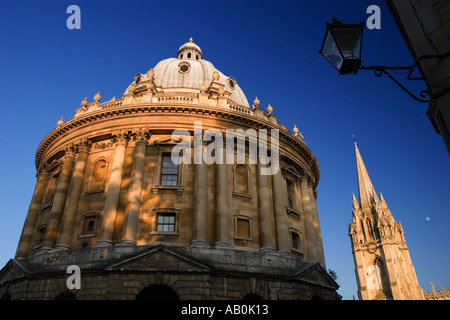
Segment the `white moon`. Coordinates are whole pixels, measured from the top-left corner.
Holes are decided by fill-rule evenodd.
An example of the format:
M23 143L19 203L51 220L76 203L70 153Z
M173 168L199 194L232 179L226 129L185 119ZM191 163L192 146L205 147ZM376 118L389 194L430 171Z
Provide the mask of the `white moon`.
M427 222L431 220L429 219L431 218L427 217L425 219Z

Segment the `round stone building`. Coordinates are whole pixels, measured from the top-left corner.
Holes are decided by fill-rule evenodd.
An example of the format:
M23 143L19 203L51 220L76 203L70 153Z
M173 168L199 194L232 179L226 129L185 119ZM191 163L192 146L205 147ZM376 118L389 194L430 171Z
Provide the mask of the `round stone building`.
M279 123L270 104L264 111L256 97L251 106L236 79L217 70L211 62L204 60L202 50L191 39L177 51L177 57L162 60L146 73L138 73L120 98L104 102L98 92L91 103L85 98L71 119L58 121L57 126L43 139L36 152L37 181L15 256L0 270L0 297L6 299L320 299L338 299L337 284L326 272L316 201L319 170L317 161L296 126L292 132Z

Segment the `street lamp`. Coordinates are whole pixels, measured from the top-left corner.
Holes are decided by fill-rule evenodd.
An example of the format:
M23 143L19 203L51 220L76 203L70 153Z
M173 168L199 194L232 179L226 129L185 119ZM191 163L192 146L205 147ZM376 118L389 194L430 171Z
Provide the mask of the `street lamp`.
M420 97L414 95L393 76L387 70L403 70L407 76L407 80L426 80L422 77L413 77L412 74L414 70L422 60L435 59L439 59L450 56L450 51L439 55L427 55L421 56L410 66L363 66L361 57L362 41L362 37L364 26L364 22L357 24L345 24L335 18L333 18L331 23L326 22L327 27L324 39L319 53L325 57L338 71L340 75L347 74L357 74L359 69L366 70L373 70L375 76L380 77L385 74L409 95L417 101L427 103L449 92L450 92L450 87L435 93L431 93L428 89L423 90L419 93Z
M327 30L319 53L321 54L338 70L339 74L356 74L360 67L362 61L361 58L362 36L364 25L364 23L356 24L344 24L335 18L333 18L332 23L327 23Z

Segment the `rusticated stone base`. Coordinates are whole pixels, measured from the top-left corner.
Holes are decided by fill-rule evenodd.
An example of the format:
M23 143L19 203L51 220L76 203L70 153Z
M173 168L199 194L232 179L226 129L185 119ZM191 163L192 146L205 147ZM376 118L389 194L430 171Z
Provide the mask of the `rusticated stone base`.
M208 300L257 298L270 300L335 299L341 298L336 292L338 286L319 263L305 263L298 258L283 254L212 247L177 247L158 245L156 246L121 246L41 252L26 259L11 259L0 272L0 297L7 299L93 299L181 299ZM80 267L81 288L69 290L66 283L71 274L66 273L68 265L76 265Z

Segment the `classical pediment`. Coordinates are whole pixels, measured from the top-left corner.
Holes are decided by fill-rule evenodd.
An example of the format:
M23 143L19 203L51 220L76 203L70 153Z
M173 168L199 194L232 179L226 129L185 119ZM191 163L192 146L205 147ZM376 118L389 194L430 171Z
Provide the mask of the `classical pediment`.
M136 254L131 255L120 262L113 264L107 267L106 270L135 271L166 271L199 272L211 271L211 267L175 250L169 248L163 245L159 245L145 250Z
M0 271L0 284L13 280L23 277L28 274L31 273L23 267L17 260L13 259L12 259L8 261L8 262Z
M292 278L310 283L316 285L327 287L336 290L340 286L336 282L326 271L318 262L312 262L299 269L297 272L291 275Z

